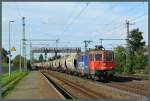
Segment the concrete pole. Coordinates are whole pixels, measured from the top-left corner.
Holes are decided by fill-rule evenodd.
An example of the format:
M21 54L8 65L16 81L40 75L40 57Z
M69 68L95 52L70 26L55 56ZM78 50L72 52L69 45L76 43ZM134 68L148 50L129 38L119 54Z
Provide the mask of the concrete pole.
M0 57L0 64L2 61L2 56L1 58L2 54L1 51L2 53L2 33L0 33L0 50L1 48ZM0 10L0 14L2 14L2 7ZM1 18L0 21L2 27L2 19ZM1 32L2 30L2 28L1 26L0 30ZM0 5L1 6L2 6L2 2Z
M85 40L83 41L85 44L85 53L88 49L87 48L89 43L93 42L90 40Z
M9 76L10 78L10 74L11 62L11 51L10 46L11 48L10 44L11 46L10 41L10 20L9 22Z
M102 40L104 39L100 39L101 47L102 45Z
M11 48L10 35L10 23L15 21L9 21L9 78L11 75L11 69L10 71L11 67Z
M127 19L126 21L127 33L127 44L126 49L127 47L126 59L126 63L128 66L129 60L129 49L130 51L129 47L129 43L128 39L129 41L129 36L130 32L129 31L130 25L134 25L136 23L130 23Z
M25 72L26 68L26 47L25 43L26 45L25 40L26 42L25 35L25 17L23 17L22 20L22 27L23 25L22 30L22 38L23 36L22 41L22 54L24 59L23 60L23 68Z
M22 62L21 55L22 57L21 50L21 45L22 43L20 39L20 68L19 68L21 73L22 69L21 71L22 67L22 63L21 60Z
M30 67L32 63L32 43L30 41Z

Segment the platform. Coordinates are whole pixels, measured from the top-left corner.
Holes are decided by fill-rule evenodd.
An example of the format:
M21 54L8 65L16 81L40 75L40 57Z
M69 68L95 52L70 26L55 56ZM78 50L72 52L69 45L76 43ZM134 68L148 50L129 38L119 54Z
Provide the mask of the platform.
M16 86L5 98L6 99L64 99L64 97L58 92L57 91L50 83L48 83L47 79L38 71L31 71L28 75L19 82Z

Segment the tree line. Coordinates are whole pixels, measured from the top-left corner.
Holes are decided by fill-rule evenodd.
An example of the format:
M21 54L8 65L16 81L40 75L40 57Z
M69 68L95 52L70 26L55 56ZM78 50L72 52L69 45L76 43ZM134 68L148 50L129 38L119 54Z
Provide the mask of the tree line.
M147 67L148 65L148 55L144 53L148 50L146 50L145 42L143 40L143 35L142 37L143 32L141 32L138 28L136 29L131 30L129 35L128 38L128 45L129 46L125 47L124 46L120 46L116 47L114 51L115 55L115 58L116 68L115 70L119 73L123 73L121 72L128 73L136 73L143 72L147 73L148 71ZM128 47L130 48L129 49L127 53L127 48Z

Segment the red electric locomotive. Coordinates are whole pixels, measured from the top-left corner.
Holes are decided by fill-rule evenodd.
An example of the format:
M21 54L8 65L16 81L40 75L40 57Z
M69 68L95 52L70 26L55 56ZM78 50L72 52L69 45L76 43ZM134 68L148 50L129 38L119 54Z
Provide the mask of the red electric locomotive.
M110 71L114 71L113 70L115 67L114 58L114 54L112 50L106 50L102 47L100 46L96 46L96 49L94 50L89 51L88 56L89 56L88 63L89 74L90 78L94 79L96 77L102 78L106 78L108 76L108 72ZM112 74L112 73L113 72L109 73Z

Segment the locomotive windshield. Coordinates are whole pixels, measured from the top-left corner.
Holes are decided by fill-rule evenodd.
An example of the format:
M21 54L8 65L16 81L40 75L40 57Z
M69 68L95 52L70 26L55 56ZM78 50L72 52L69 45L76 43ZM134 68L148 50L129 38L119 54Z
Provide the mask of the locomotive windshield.
M95 54L95 57L96 61L102 61L102 54Z
M112 61L113 59L113 53L108 51L106 53L106 61Z

